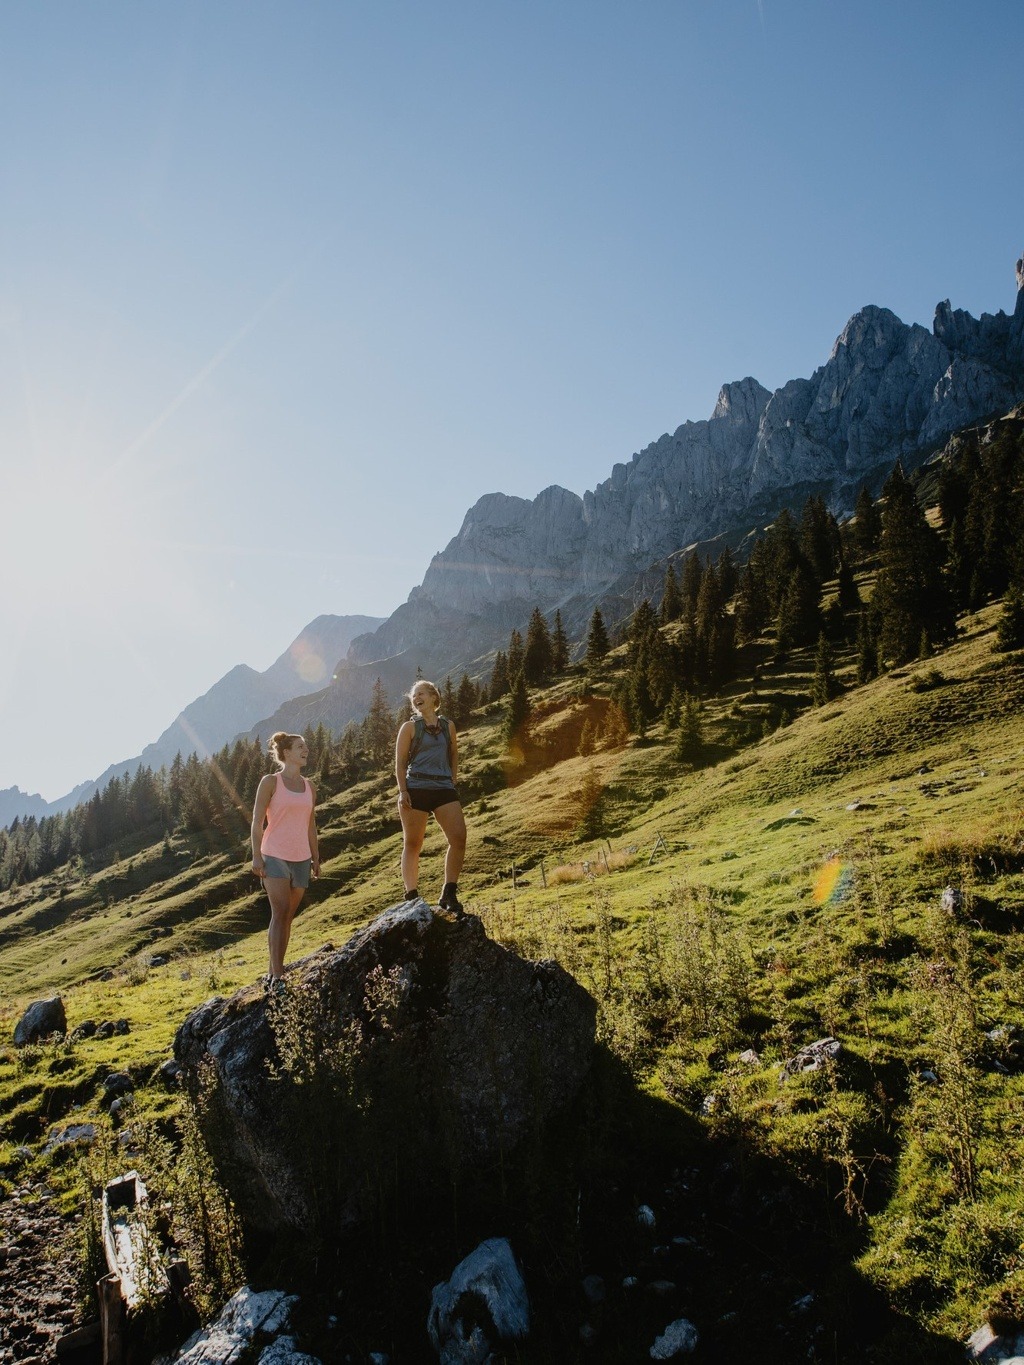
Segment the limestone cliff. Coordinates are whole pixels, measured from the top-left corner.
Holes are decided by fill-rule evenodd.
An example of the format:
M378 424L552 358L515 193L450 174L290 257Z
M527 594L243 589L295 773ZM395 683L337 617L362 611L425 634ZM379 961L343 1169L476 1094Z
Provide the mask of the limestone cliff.
M582 496L552 485L531 501L491 492L469 509L458 534L431 562L421 585L377 632L354 641L350 663L445 653L450 668L507 639L508 623L519 624L535 603L547 610L570 608L576 626L587 606L630 575L690 543L726 534L771 518L782 506L797 504L811 491L823 493L837 511L849 510L862 483L877 484L898 457L912 468L956 429L1007 409L1024 397L1024 258L1018 262L1016 311L974 318L944 301L937 306L932 330L904 323L887 308L866 306L848 321L825 364L809 378L793 380L771 393L751 377L723 386L710 419L686 423L613 468L610 477Z

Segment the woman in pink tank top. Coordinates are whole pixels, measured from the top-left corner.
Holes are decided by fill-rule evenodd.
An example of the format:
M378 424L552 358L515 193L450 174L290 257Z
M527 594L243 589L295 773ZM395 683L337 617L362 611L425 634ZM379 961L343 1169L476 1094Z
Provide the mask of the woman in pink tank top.
M308 748L302 736L278 732L271 737L269 748L279 765L280 772L263 776L256 793L251 829L252 871L263 880L271 907L271 921L268 935L269 957L268 990L283 990L284 959L290 936L292 922L312 875L319 877L320 863L314 811L316 796L313 786L300 772L308 758Z

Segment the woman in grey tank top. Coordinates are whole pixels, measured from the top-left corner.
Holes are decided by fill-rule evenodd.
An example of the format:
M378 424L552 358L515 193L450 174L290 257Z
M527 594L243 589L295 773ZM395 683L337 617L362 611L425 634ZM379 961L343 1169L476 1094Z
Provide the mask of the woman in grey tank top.
M463 864L467 837L465 820L456 785L458 762L457 738L453 724L439 713L440 693L433 683L419 679L407 695L415 716L400 727L396 743L395 769L398 786L398 811L403 827L402 877L407 901L420 898L417 886L420 855L430 813L434 815L447 840L443 887L437 905L461 918L464 909L458 897L458 879Z

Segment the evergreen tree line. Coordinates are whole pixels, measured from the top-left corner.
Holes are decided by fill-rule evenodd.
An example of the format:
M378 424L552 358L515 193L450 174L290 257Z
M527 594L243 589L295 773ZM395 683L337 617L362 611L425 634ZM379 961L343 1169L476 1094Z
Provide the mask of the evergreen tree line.
M1005 597L998 644L1004 648L1024 648L1024 427L1008 422L985 443L975 432L960 439L940 469L938 491L939 528L931 525L900 463L893 468L878 502L863 488L852 520L840 526L821 498L808 497L799 519L783 510L752 548L747 564L739 569L728 548L714 561L691 552L677 569L668 565L658 607L642 601L626 628L626 668L615 697L638 734L660 716L679 728L681 758L699 748L700 702L737 675L741 647L771 629L779 652L817 644L811 697L819 705L834 695L833 644L857 639L859 682L931 653L954 638L957 613ZM65 814L19 819L0 833L0 890L48 873L74 858L88 856L134 835L194 831L244 832L260 777L274 768L259 741L239 741L205 761L191 755L155 772L148 766L112 779L103 790ZM506 734L512 736L530 715L527 687L541 687L568 668L569 648L559 611L550 627L538 606L531 615L525 636L513 629L507 650L498 650L488 683L477 685L464 672L457 688L448 676L442 688L441 711L461 727L478 705L508 696ZM327 794L391 763L396 727L410 715L407 701L395 712L377 678L368 714L334 741L322 724L304 734L311 753L307 770ZM584 660L591 671L598 670L612 646L599 609L590 620ZM867 563L877 569L870 603L860 601L853 570ZM827 611L822 609L822 588L835 579L838 588Z

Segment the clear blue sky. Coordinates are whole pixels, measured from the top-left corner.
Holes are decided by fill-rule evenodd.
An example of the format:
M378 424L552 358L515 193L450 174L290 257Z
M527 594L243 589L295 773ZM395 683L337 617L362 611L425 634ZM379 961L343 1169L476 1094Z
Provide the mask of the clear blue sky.
M4 736L0 780L54 798L144 745L235 662L262 668L319 612L387 614L403 600L478 496L494 489L530 497L554 481L581 492L664 431L711 413L720 383L751 373L771 388L822 363L850 313L870 302L927 325L940 297L976 313L1014 305L1013 259L1024 249L1023 8L1019 0L641 0L464 0L452 2L36 0L0 6L0 571L0 707Z

